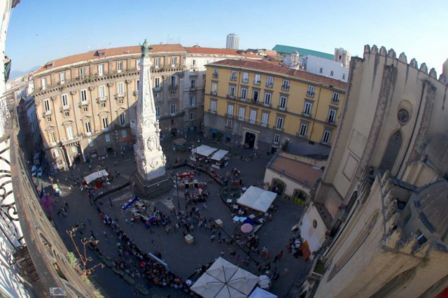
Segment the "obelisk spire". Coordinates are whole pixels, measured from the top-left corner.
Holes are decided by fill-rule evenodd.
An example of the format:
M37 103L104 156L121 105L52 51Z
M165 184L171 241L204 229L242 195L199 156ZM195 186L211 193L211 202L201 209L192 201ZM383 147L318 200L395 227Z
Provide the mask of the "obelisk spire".
M146 181L158 178L165 174L165 167L166 159L160 144L160 134L159 123L156 117L156 113L152 87L151 74L151 64L149 54L150 48L146 40L142 45L142 53L140 61L140 73L138 90L137 113L137 128L136 143L134 149L138 172L141 177Z

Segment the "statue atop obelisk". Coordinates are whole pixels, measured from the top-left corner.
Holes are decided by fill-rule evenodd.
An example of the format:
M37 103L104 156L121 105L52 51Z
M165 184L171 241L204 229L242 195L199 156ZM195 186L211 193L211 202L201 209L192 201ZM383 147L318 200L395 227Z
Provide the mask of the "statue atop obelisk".
M151 74L151 64L149 54L149 46L146 39L142 46L142 53L140 61L140 73L138 90L137 113L137 124L136 143L134 149L138 173L139 177L142 181L146 185L152 181L156 182L165 175L165 168L166 158L162 150L160 143L160 134L159 123L156 117L156 113L152 87Z

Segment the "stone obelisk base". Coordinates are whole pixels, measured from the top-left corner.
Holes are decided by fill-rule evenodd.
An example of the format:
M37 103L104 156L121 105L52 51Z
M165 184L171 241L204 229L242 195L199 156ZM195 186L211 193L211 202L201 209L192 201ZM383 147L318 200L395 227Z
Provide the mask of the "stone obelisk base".
M160 177L153 179L149 180L145 180L137 171L135 174L131 176L130 181L133 188L134 193L138 196L143 199L148 199L146 200L154 199L168 192L173 189L174 185L172 178L166 174Z

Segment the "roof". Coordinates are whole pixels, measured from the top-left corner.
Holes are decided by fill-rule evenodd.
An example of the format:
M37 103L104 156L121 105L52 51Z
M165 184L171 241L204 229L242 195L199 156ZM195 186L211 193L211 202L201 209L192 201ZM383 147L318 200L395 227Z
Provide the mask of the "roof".
M309 81L313 82L317 84L327 84L341 89L345 89L347 85L345 82L326 77L311 73L301 70L292 69L281 65L276 62L272 62L264 60L257 61L251 60L240 60L226 59L209 64L209 65L224 66L235 67L272 73L289 76L301 80Z
M279 155L278 154L268 166L271 169L278 173L286 176L307 187L311 188L315 185L322 174L321 169L317 168L312 165L296 160L292 159Z
M334 55L327 53L322 52L303 48L284 45L278 45L278 44L274 46L273 50L277 51L278 53L285 54L291 54L297 52L298 52L300 56L315 56L331 60L334 60Z
M90 60L99 59L103 59L109 57L131 54L137 54L141 53L141 46L125 46L127 47L122 47L103 49L99 49L79 54L69 56L54 60L48 62L37 70L36 73L50 69L60 67L66 65L77 63ZM182 45L178 44L156 44L151 46L150 52L181 52L186 50Z

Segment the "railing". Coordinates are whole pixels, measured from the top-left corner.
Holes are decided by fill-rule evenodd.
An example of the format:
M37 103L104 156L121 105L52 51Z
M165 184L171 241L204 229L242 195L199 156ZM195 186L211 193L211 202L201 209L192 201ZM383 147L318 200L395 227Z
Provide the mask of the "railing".
M230 79L230 81L237 81L237 76L231 76Z
M282 85L281 88L282 91L289 91L290 87L289 85Z
M306 96L309 97L314 97L315 93L316 92L313 92L307 91Z
M211 94L213 96L217 96L217 91L211 91L210 95Z
M254 80L254 85L260 85L261 84L261 80Z
M274 86L273 82L266 82L265 87L268 88L273 88L273 84Z
M236 97L237 96L228 94L226 97L226 98L231 99L236 99Z

